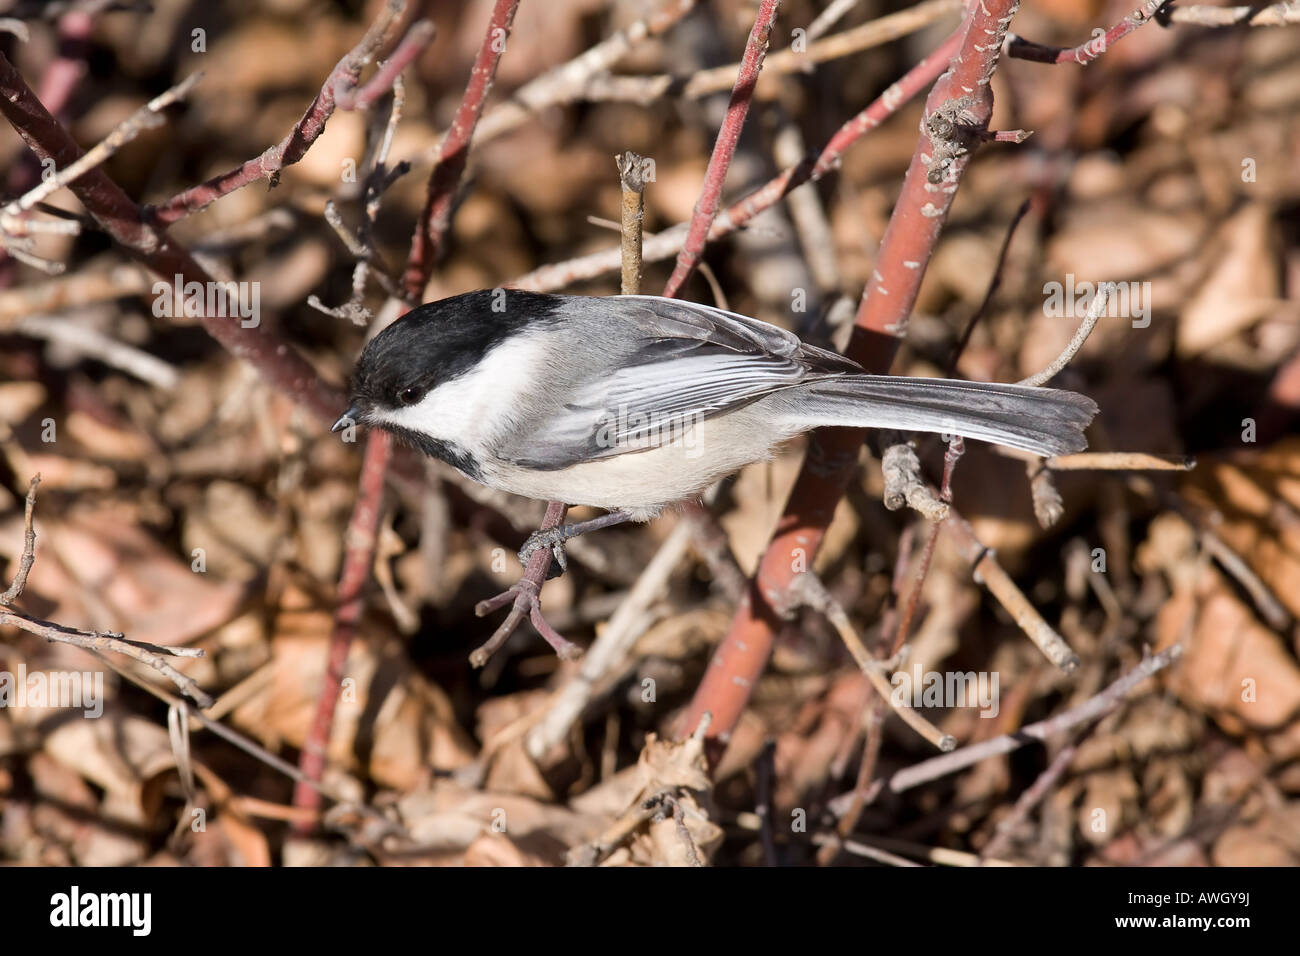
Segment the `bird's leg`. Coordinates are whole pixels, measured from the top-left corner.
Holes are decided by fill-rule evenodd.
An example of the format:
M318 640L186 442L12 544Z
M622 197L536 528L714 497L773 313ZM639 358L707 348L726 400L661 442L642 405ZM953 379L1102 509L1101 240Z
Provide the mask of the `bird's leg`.
M563 545L569 539L585 533L610 527L631 520L632 516L628 512L619 510L610 512L596 518L537 531L530 536L517 554L521 564L527 566L532 555L539 549L550 548L559 569L552 575L557 577L567 569L567 561Z
M546 549L539 548L535 550L526 564L524 573L512 587L492 598L479 602L475 609L476 615L481 617L507 605L512 607L506 619L486 642L470 655L470 662L475 668L484 666L493 653L503 645L526 616L531 621L538 632L553 647L560 659L569 660L581 655L580 648L570 642L552 628L543 616L540 600L540 591L552 565L552 554ZM563 502L549 501L542 529L556 528L563 520L567 507Z
M482 667L495 651L501 647L525 618L529 619L538 632L554 649L562 660L571 660L581 655L581 649L570 642L552 628L542 614L540 595L542 583L561 572L565 564L563 542L571 537L631 520L632 516L626 512L616 511L591 520L561 526L567 506L557 501L550 501L542 529L531 535L518 556L526 569L519 580L508 590L475 605L475 614L481 617L508 605L512 607L506 619L486 642L469 656L473 667ZM559 564L559 569L555 568L553 560Z

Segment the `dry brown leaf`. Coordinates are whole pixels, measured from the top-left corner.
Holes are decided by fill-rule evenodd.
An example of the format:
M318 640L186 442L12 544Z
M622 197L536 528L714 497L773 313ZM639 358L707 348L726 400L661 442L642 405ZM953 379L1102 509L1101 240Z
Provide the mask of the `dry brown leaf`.
M1300 864L1300 807L1293 805L1266 812L1256 821L1231 827L1218 838L1213 849L1213 860L1216 866L1281 866L1292 867Z
M1244 559L1274 595L1295 617L1300 618L1300 522L1294 518L1300 511L1300 437L1290 436L1267 448L1240 452L1226 457L1206 456L1182 482L1182 493L1205 515L1221 516L1221 520L1209 525L1239 557Z
M1279 638L1256 619L1252 611L1229 591L1222 576L1207 570L1195 596L1183 590L1161 608L1157 618L1160 649L1179 641L1187 631L1188 614L1194 616L1183 659L1169 679L1171 688L1183 700L1210 713L1228 732L1241 732L1243 725L1259 729L1281 728L1300 711L1300 668Z
M114 816L132 824L153 826L162 800L164 779L175 767L175 760L167 732L163 727L110 706L98 720L69 720L48 734L43 743L44 751L64 766L106 791L113 799Z
M0 382L0 423L10 426L16 425L23 421L45 401L47 392L39 382Z
M1282 300L1281 278L1273 225L1273 209L1264 203L1251 203L1221 226L1216 236L1209 241L1209 248L1220 250L1205 281L1183 307L1178 326L1177 349L1180 356L1187 357L1198 355L1245 329L1274 310Z
M1112 770L1093 773L1088 776L1082 801L1078 809L1078 832L1083 839L1095 846L1105 845L1123 832L1136 816L1139 791L1137 784L1128 768L1119 767Z
M330 762L356 769L358 750L367 756L366 772L379 783L406 791L421 781L430 766L445 771L465 765L475 757L472 743L456 723L451 701L442 690L414 670L394 635L371 632L369 639L355 640L344 669L343 693L337 707L328 749ZM332 613L312 608L294 609L304 598L288 594L284 603L289 607L278 616L272 645L271 680L235 709L231 718L238 727L267 741L282 739L301 748L314 717L333 623Z
M416 844L425 849L445 853L462 853L484 834L504 834L523 851L536 852L554 864L562 861L564 849L581 843L598 833L605 821L601 818L515 794L503 794L470 790L450 781L438 780L431 789L413 791L398 800L397 806L400 817ZM552 847L554 856L543 848Z
M536 853L525 851L505 834L497 833L485 833L478 837L466 850L464 858L464 866L514 867L536 867L557 865L555 859L547 859Z

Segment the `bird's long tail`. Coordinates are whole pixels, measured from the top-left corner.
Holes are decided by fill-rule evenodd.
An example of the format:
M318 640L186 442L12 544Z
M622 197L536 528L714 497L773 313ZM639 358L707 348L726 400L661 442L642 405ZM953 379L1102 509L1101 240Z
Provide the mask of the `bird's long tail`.
M806 427L837 426L881 428L951 434L980 439L1046 456L1078 452L1087 446L1083 431L1099 409L1088 397L1066 390L1004 384L891 376L843 375L813 381L789 392L791 415Z

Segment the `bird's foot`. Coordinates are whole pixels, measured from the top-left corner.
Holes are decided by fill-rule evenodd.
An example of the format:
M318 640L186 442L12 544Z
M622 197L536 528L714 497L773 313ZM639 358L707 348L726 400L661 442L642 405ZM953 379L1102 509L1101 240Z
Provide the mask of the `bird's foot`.
M509 604L511 609L506 619L488 640L470 655L470 664L476 668L482 667L526 617L562 660L571 660L581 656L581 648L560 635L543 617L540 599L540 569L530 568L513 586L492 598L479 602L475 609L476 615L481 617Z
M539 530L532 533L519 551L517 556L522 566L527 567L533 555L540 550L547 549L551 551L554 561L548 570L546 578L548 580L561 576L567 569L567 558L564 548L564 543L571 534L567 526L560 526L555 528Z
M551 551L554 561L548 573L547 580L559 576L567 570L567 558L564 548L565 541L592 531L607 528L633 519L631 512L619 510L591 519L570 524L558 525L533 532L518 553L521 564L527 567L531 558L540 550L547 549Z

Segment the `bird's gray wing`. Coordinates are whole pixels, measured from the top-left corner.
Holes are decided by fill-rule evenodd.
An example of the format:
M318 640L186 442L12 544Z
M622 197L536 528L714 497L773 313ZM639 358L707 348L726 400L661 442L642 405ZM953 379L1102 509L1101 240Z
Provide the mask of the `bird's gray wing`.
M614 367L575 388L563 405L541 428L519 435L499 452L503 458L527 467L554 469L609 456L651 449L673 441L695 422L745 405L777 391L828 375L862 372L857 364L835 353L802 343L795 335L772 325L707 306L650 296L619 296L600 300L602 320L633 327L632 346L614 359Z

